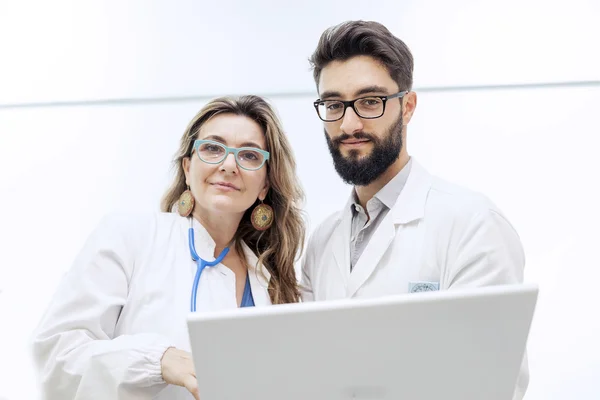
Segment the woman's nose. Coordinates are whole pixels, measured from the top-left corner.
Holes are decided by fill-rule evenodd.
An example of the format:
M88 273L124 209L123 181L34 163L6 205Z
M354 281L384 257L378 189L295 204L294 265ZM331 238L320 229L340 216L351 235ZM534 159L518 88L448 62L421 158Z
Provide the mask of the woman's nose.
M237 172L238 168L234 153L229 153L223 161L221 165L221 170L225 172L229 172L233 173Z

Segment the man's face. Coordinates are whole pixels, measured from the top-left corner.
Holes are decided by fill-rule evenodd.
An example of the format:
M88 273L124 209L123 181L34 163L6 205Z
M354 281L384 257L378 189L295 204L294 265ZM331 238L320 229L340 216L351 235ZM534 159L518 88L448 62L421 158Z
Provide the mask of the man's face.
M346 183L361 186L367 185L375 180L391 165L398 159L402 146L402 99L394 98L387 101L384 114L380 118L368 119L359 117L351 107L347 108L343 117L339 120L325 123L325 135L337 172ZM398 86L388 73L385 67L376 60L367 56L358 56L342 62L336 60L327 65L321 72L319 83L320 100L353 100L361 97L392 95L399 91Z

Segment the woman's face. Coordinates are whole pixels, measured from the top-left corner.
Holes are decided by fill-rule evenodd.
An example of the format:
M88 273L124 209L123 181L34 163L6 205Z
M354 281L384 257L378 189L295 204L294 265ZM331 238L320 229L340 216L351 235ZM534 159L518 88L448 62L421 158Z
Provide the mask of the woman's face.
M200 159L196 150L192 155L183 159L183 166L187 183L194 197L197 207L209 212L222 213L235 213L242 214L253 205L257 198L263 200L268 192L267 171L266 162L259 170L245 170L238 165L234 154L228 154L224 160L217 164L209 164ZM266 143L263 131L257 123L248 117L232 114L221 114L213 117L203 124L196 139L205 140L211 140L232 148L251 147L266 150ZM208 151L215 152L221 148L208 145Z

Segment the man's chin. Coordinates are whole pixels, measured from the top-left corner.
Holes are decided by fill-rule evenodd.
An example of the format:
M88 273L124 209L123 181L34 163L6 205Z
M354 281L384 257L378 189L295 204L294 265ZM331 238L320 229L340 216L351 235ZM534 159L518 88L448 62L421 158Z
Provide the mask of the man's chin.
M342 157L348 162L359 162L364 160L370 156L371 152L370 150L352 149L348 150L342 150L341 153Z

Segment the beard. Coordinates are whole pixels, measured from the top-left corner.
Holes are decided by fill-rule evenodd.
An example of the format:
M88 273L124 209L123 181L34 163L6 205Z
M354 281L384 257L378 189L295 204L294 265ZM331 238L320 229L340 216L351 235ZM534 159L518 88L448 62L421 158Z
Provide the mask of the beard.
M402 117L401 114L396 123L389 128L387 133L382 139L372 134L363 132L358 132L352 135L343 134L332 140L325 130L325 135L329 150L332 156L335 169L345 183L357 186L365 186L370 184L382 175L399 157L403 145L402 138ZM361 158L359 150L350 150L347 156L343 156L340 150L341 141L352 139L369 139L373 145L371 153Z

